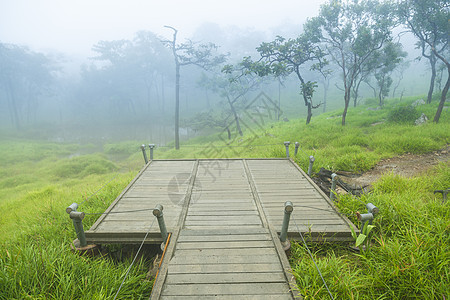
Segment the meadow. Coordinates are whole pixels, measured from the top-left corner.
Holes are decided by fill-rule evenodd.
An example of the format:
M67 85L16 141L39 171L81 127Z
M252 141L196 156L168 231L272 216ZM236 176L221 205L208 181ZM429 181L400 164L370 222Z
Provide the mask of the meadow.
M18 137L3 131L0 146L0 299L113 299L133 258L126 255L114 255L121 247L109 247L110 255L94 258L79 256L71 251L70 244L75 237L73 225L64 209L73 202L83 203L81 207L86 212L103 212L144 165L139 145L153 141L126 141L97 144L61 143L27 137ZM374 222L375 227L366 251L359 253L350 250L348 246L328 243L310 245L313 255L335 299L448 299L450 295L450 209L449 202L443 203L441 195L434 195L433 190L450 188L450 168L448 162L439 164L416 176L409 178L387 173L373 185L373 191L358 198L347 195L339 196L335 205L356 224L355 211L366 211L364 203L371 202L381 209ZM436 101L429 105L420 105L405 119L400 119L397 113L415 101L417 96L401 100L395 99L387 102L382 109L375 110L377 104L370 102L350 110L345 128L340 125L341 110L330 112L313 117L311 124L305 125L303 119L255 124L244 131L244 135L228 140L221 134L199 137L183 142L179 151L170 147L156 147L155 159L178 158L285 157L284 141L300 142L300 150L296 157L291 144L291 156L303 169L307 169L309 155L315 155L314 173L322 167L327 169L360 173L371 169L382 159L410 153L419 155L444 148L450 143L450 113L448 109L444 111L438 124L430 122L420 126L414 126L414 119L423 112L431 119L437 107ZM326 299L328 294L304 245L294 242L291 252L290 261L300 292L307 299ZM119 294L118 299L148 299L154 278L146 278L146 274L152 263L151 257L143 256L133 267ZM83 220L85 228L89 228L98 216L88 216Z

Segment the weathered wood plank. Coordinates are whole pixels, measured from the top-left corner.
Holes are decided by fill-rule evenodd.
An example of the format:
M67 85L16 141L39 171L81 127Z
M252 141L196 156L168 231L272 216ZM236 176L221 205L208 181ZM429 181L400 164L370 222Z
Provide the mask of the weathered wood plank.
M204 220L206 221L198 220L193 220L187 219L185 223L185 226L189 227L190 226L221 226L219 225L228 226L238 226L243 225L241 226L252 225L260 225L261 227L261 221L262 220L254 218L256 219L243 218L243 220L237 220L219 219L219 218L215 220Z
M203 226L199 225L191 225L183 227L186 229L195 230L211 229L215 230L228 229L226 228L233 229L243 229L248 230L254 228L259 228L262 226L260 225L248 225L236 224L233 224L229 225L207 225Z
M259 255L229 255L225 256L215 255L202 255L201 257L197 255L191 256L174 256L169 263L174 264L211 264L244 264L267 263L279 263L278 257L272 253L271 254Z
M267 229L263 228L260 226L255 226L257 227L249 228L231 228L219 229L203 228L199 230L195 230L183 229L180 234L180 236L194 236L217 235L236 235L259 234L268 234Z
M265 295L259 294L243 295L239 295L238 298L240 300L285 300L292 299L292 295L285 293L283 294L277 294ZM201 295L201 300L234 300L238 299L236 295L215 295L211 296L205 295ZM166 300L170 300L199 299L199 295L189 296L184 295L180 296L163 296L162 299Z
M176 284L193 284L191 283L200 284L212 284L235 283L275 283L273 282L284 283L286 280L284 274L281 272L270 272L264 273L258 272L254 273L251 272L247 273L217 273L213 274L203 273L179 274L168 274L165 285Z
M231 221L229 222L237 221L242 222L244 219L246 223L248 220L252 220L259 221L260 217L259 216L255 214L246 216L246 217L231 215L217 215L213 214L213 215L198 216L192 215L188 213L189 219L189 221L215 221L219 220L222 221Z
M262 273L281 272L283 267L278 263L265 263L243 264L235 264L229 263L227 264L187 264L169 265L168 274L182 274L205 273L211 274L218 273L256 273L260 272Z
M184 235L179 238L178 242L207 242L205 241L214 242L225 242L248 241L270 241L271 239L265 234L244 234L240 235Z
M248 256L252 255L256 256L261 255L270 255L276 253L273 247L271 248L254 248L218 249L177 249L174 256L177 257L181 256L187 257L196 256Z
M219 211L211 210L199 210L189 209L188 214L188 216L194 217L209 216L258 216L256 209L256 208L253 210L236 210L232 211L228 210ZM192 209L195 206L191 206Z
M235 284L181 284L165 285L162 295L169 295L167 296L176 295L195 295L199 296L208 295L254 295L256 290L261 295L280 294L289 293L289 286L285 283L239 283Z
M209 249L225 249L258 248L269 248L274 246L271 240L265 241L258 240L256 241L218 241L212 242L214 241L208 242L185 242L177 244L177 250L183 250L192 249L196 250Z

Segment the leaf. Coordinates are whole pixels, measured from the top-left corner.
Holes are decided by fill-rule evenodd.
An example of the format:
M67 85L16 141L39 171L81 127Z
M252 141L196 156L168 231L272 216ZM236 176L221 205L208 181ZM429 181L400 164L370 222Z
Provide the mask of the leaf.
M367 236L364 234L360 234L356 240L355 246L358 247L366 240Z
M356 234L353 228L351 227L350 226L352 236L356 241L357 237Z
M373 225L368 225L365 233L367 234L365 235L369 235L370 233L373 229L374 228L376 227Z

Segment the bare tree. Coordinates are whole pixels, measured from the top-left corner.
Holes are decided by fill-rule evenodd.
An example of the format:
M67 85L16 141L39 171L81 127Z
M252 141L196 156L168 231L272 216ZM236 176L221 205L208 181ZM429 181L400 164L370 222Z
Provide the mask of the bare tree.
M170 26L163 26L172 30L173 30L173 35L172 40L166 40L162 42L172 49L175 65L175 144L177 151L180 147L179 136L179 118L180 96L180 69L182 66L195 65L206 70L225 61L225 55L214 55L214 53L218 48L214 43L197 44L189 40L180 44L177 43L177 36L178 30Z

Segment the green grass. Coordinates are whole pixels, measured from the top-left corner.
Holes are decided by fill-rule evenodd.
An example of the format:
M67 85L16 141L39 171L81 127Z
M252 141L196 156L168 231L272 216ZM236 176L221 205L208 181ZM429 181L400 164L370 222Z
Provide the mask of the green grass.
M450 207L448 203L442 205L442 198L432 194L434 190L450 186L450 169L448 165L441 164L421 176L410 178L405 178L397 175L387 174L376 183L371 194L363 196L361 200L365 203L372 202L381 210L374 220L375 230L369 250L361 254L352 253L346 247L326 244L312 246L315 258L333 295L338 299L443 299L450 294L448 283L450 279ZM300 290L306 299L326 299L328 294L318 274L313 262L309 257L303 245L295 243L292 250L291 263ZM343 213L366 212L364 205L352 196L341 196L337 205ZM358 224L353 216L352 221Z
M73 202L80 203L114 177L99 193L81 205L84 212L103 212L137 173L144 163L139 145L153 141L126 141L101 145L68 144L6 137L0 140L0 290L0 299L109 299L113 298L130 263L130 259L118 261L109 256L97 258L81 257L71 252L69 245L75 237L73 227L64 209ZM370 249L362 254L355 254L342 245L323 244L311 245L314 256L334 296L338 299L436 299L449 298L450 266L450 211L448 202L442 205L441 196L432 194L435 189L443 189L450 186L450 169L448 164L442 164L417 177L407 178L387 173L375 184L373 192L358 199L348 196L341 196L336 205L356 223L354 212L366 212L363 203L372 202L381 209L374 222L376 226ZM388 101L382 109L375 111L366 109L376 105L370 104L350 109L345 128L340 125L340 110L313 117L311 124L306 126L303 119L267 124L262 128L246 128L243 137L235 136L229 142L220 134L200 137L183 142L180 151L163 147L155 149L155 159L180 158L285 157L284 141L291 141L291 156L303 169L307 169L309 155L316 156L315 173L321 168L358 172L368 171L382 159L408 153L420 154L443 148L450 142L450 119L448 110L444 110L439 124L430 123L420 126L388 121L389 112L396 107L411 104L416 98ZM327 293L317 272L303 245L294 243L290 260L299 289L306 299L326 299ZM121 299L149 298L153 280L144 278L151 262L147 257L139 261L133 268L120 294ZM432 119L437 103L419 106L415 109ZM98 217L90 215L83 220L85 228L89 228ZM301 148L297 156L293 156L295 140L300 143Z

